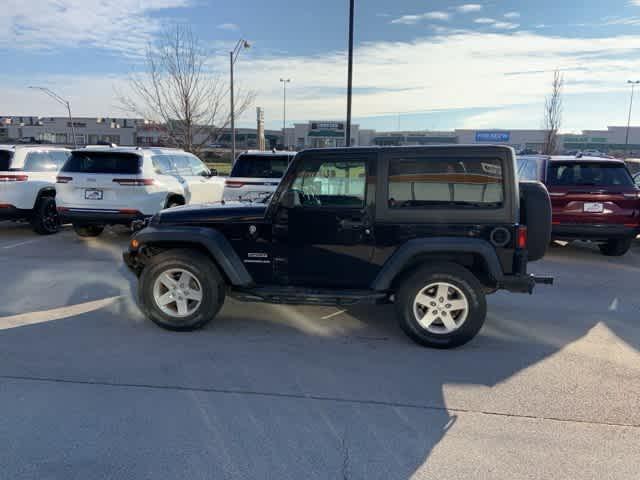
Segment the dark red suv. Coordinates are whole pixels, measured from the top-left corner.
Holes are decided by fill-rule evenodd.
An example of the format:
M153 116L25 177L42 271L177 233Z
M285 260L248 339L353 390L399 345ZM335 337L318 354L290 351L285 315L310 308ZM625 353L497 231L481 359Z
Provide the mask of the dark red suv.
M551 156L524 156L518 158L518 173L521 180L538 180L546 185L552 201L552 238L560 240L575 240L579 239L597 242L603 255L616 256L624 255L630 248L633 240L640 231L640 190L636 187L624 161L615 159L587 157Z

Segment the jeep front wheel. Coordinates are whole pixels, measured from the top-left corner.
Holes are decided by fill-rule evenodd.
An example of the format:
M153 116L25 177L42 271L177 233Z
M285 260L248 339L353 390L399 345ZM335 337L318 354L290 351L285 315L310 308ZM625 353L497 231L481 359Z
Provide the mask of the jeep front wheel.
M138 296L141 309L156 324L166 329L177 331L188 331L200 328L213 319L222 307L225 296L225 283L215 264L207 257L197 251L181 249L167 251L152 257L144 269L140 278Z
M440 264L420 268L407 277L401 284L396 297L396 305L399 317L400 326L407 335L420 345L436 348L452 348L463 345L475 337L482 327L486 316L486 301L483 287L474 275L468 270L456 264Z

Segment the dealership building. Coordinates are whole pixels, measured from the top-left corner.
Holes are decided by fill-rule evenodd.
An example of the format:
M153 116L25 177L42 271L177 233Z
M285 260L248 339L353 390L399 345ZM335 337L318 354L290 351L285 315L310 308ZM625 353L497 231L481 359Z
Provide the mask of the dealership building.
M541 151L544 144L545 130L503 129L459 129L447 131L379 131L361 128L359 124L353 124L351 130L351 146L399 146L449 144L507 144L518 150ZM142 119L120 118L83 117L73 119L77 145L95 144L107 142L122 145L157 146L171 145L165 127ZM306 123L295 123L293 127L282 130L265 130L266 148L284 148L295 150L314 148L340 147L345 145L346 121L313 120ZM0 142L31 141L45 143L73 145L71 122L66 117L0 116ZM624 152L628 129L623 126L611 126L604 130L585 130L579 133L559 135L559 149L563 151L575 151ZM258 146L257 130L253 128L237 128L236 133L237 149L252 149ZM630 154L640 155L640 126L629 128L628 149ZM226 148L231 144L231 129L223 129L210 146Z

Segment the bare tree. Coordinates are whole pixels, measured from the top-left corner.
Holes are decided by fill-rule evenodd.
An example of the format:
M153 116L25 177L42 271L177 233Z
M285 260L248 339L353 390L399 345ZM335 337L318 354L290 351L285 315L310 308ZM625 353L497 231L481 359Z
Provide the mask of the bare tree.
M558 133L561 126L563 108L562 95L562 91L564 83L564 78L560 71L556 70L554 73L551 95L545 99L544 127L545 133L545 139L542 153L550 155L556 153L558 149Z
M226 127L230 125L229 85L218 76L208 71L206 65L207 56L200 43L188 27L178 26L165 32L158 43L148 46L145 59L145 69L143 73L131 75L128 82L130 91L127 95L118 92L118 102L123 110L152 121L162 129L170 144L198 154L206 145L217 141ZM255 97L254 92L236 92L235 115L239 116L251 105Z

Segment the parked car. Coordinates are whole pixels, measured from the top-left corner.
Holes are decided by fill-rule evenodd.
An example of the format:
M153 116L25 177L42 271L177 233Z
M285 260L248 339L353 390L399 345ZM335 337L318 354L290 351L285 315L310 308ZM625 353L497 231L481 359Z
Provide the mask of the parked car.
M71 223L78 235L87 237L100 235L106 225L122 224L135 227L160 210L186 204L221 201L224 180L213 176L207 167L195 156L182 150L154 148L98 147L74 150L60 172L56 184L58 208L61 221Z
M274 192L289 164L295 156L295 152L279 151L249 151L238 156L230 174L225 183L223 200L247 200L251 201L259 199Z
M640 191L635 185L624 160L590 157L544 156L519 157L519 175L521 179L538 180L546 184L551 197L553 213L552 238L560 240L589 240L597 243L602 253L609 256L622 256L630 249L633 240L640 232Z
M66 161L70 153L68 149L58 147L41 145L0 145L0 220L23 220L30 221L35 232L42 234L52 234L58 231L59 225L55 195L55 185L57 172Z
M527 273L527 263L542 257L549 242L551 210L547 189L538 182L517 183L514 153L508 146L436 146L426 147L321 149L304 151L296 156L269 203L229 202L216 205L188 206L165 210L154 216L148 226L134 235L124 256L125 263L139 276L139 304L147 317L162 327L173 330L190 330L202 327L218 313L227 294L240 300L278 303L348 305L359 303L395 303L401 328L417 343L436 348L451 348L468 342L481 330L486 314L485 294L501 289L531 293L536 282L550 283L553 279L536 277Z

